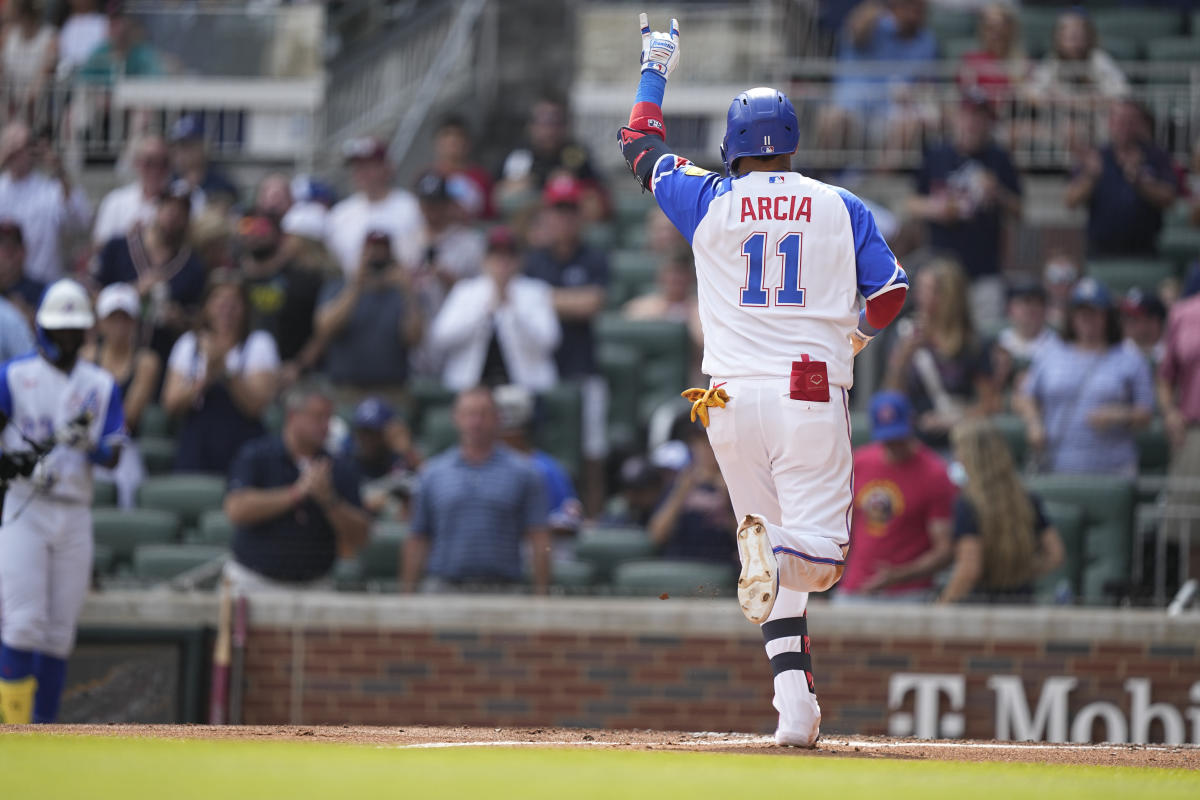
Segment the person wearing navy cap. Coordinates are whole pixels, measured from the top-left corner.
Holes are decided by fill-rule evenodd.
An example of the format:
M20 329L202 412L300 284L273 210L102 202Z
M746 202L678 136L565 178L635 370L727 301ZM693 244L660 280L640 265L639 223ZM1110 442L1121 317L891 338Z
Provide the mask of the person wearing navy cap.
M414 485L416 473L422 460L414 444L410 428L391 406L380 398L372 396L365 399L356 407L351 422L353 438L350 453L363 479L362 493L365 509L377 515L402 516Z
M1154 402L1154 391L1149 366L1141 355L1122 346L1118 316L1108 289L1093 278L1085 277L1074 288L1062 344L1039 351L1015 402L1025 421L1030 447L1042 470L1055 473L1084 473L1135 476L1139 457L1134 434L1150 423Z
M932 574L950 562L952 554L951 532L956 491L939 456L914 436L913 408L903 393L883 391L873 397L870 408L872 442L854 452L855 490L847 571L838 586L838 602L880 600L929 600L933 590Z
M237 203L238 191L232 181L210 163L207 150L204 118L198 114L189 114L179 118L170 128L171 160L175 179L184 180L191 189L192 211L198 214L210 205L226 211Z
M1142 355L1151 365L1153 370L1162 361L1166 347L1164 337L1167 312L1166 307L1157 296L1138 287L1130 289L1122 299L1120 304L1121 322L1125 346Z

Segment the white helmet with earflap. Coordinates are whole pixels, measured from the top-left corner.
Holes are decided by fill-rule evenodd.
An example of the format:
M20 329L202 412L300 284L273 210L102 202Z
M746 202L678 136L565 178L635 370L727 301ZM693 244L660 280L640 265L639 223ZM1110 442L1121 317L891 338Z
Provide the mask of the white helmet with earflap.
M38 327L47 330L56 330L71 329L86 330L91 328L95 321L88 293L82 285L71 279L60 279L48 287L37 310L35 320Z

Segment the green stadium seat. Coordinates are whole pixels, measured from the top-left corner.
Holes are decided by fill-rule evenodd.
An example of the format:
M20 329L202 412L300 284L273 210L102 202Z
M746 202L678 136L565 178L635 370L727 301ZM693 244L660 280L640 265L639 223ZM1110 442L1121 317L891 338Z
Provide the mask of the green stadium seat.
M147 544L138 546L133 555L133 573L135 577L145 580L167 580L195 568L226 556L227 550L221 547L194 544L172 545Z
M455 393L444 386L438 381L427 378L414 378L409 383L409 393L411 405L410 427L415 431L419 431L424 421L425 415L432 410L450 408L454 402Z
M1135 38L1120 36L1107 36L1102 43L1102 48L1114 59L1118 61L1133 61L1141 58L1144 50L1143 42Z
M113 548L109 546L96 544L93 550L93 576L97 577L101 577L109 575L114 571L115 560L115 556Z
M449 405L441 407L428 409L423 413L421 425L417 432L417 440L426 457L433 456L456 444L458 437L457 431L453 419L453 408Z
M1133 513L1135 497L1134 485L1131 480L1115 476L1101 475L1060 475L1037 475L1028 479L1028 487L1047 501L1071 503L1079 506L1084 512L1084 533L1078 596L1086 603L1103 604L1109 600L1104 587L1110 582L1126 582L1130 576Z
M1132 287L1139 287L1149 291L1155 291L1161 282L1175 276L1177 270L1170 260L1150 258L1100 258L1088 260L1086 269L1087 273L1102 283L1113 293L1122 294Z
M645 248L648 238L648 226L643 223L627 224L622 225L619 246L626 249L636 250Z
M225 478L213 475L180 473L180 474L148 477L138 489L138 504L140 508L165 510L178 514L184 527L195 527L202 512L221 508L226 490Z
M223 510L213 509L202 513L191 538L191 543L219 546L229 548L236 528L225 514Z
M865 411L853 411L851 414L851 443L853 448L858 448L866 445L871 442L871 426L869 413Z
M1046 501L1044 505L1045 513L1049 521L1056 529L1063 543L1065 554L1063 563L1058 569L1044 576L1037 583L1036 594L1038 601L1048 603L1054 601L1062 583L1066 582L1074 596L1078 597L1082 578L1084 545L1083 539L1085 514L1079 506L1068 503Z
M1143 44L1157 38L1168 37L1181 33L1181 15L1176 11L1153 9L1114 8L1096 10L1092 16L1099 38L1101 47L1107 49L1107 40L1112 37L1131 39Z
M97 546L107 548L111 555L110 569L131 565L135 548L147 544L168 544L179 542L180 521L178 515L171 511L155 509L133 509L97 508L92 511L94 538Z
M170 436L173 427L169 417L161 405L152 403L147 405L142 411L136 433L140 436Z
M586 226L582 234L583 241L591 247L607 251L612 249L617 244L617 232L614 226L608 223L593 223Z
M1058 8L1027 7L1020 10L1020 23L1022 40L1030 57L1039 58L1050 49L1057 20L1064 9Z
M136 446L142 458L147 474L152 475L161 475L170 473L174 465L177 448L176 440L168 437L152 436L140 436L135 441Z
M538 413L534 435L535 445L558 460L575 479L580 478L583 458L582 409L582 398L579 384L572 382L563 382L538 395Z
M1165 475L1170 462L1170 447L1163 422L1160 417L1155 417L1148 427L1138 432L1136 436L1139 458L1138 470L1140 475Z
M956 36L948 39L940 40L940 51L943 58L949 60L958 61L967 53L979 49L979 43L977 37L973 35L967 36Z
M104 480L95 480L93 486L93 497L92 504L93 508L98 508L115 507L117 504L118 496L116 487L113 482Z
M594 565L585 561L554 561L551 565L551 584L572 593L584 593L593 585L597 571Z
M999 414L990 418L990 423L1000 432L1009 448L1014 463L1019 471L1023 468L1027 454L1027 445L1026 430L1024 420L1017 414Z
M639 364L638 351L630 346L610 342L601 344L598 348L598 359L601 371L610 387L619 387L619 391L611 391L609 395L608 428L609 448L615 452L623 452L636 448L639 434L638 418L639 408L638 370Z
M927 19L927 24L937 40L943 43L955 38L971 37L975 35L977 24L977 15L973 12L939 8L930 10Z
M282 429L284 418L284 411L283 406L279 403L274 403L266 409L263 415L263 423L268 432L276 434L280 433Z
M616 566L622 562L646 559L653 554L653 546L646 532L637 528L595 527L586 527L580 530L575 547L575 559L591 564L596 569L596 579L601 582L607 582L611 577Z
M727 596L733 594L736 586L736 572L734 566L681 560L642 560L620 564L614 570L613 587L618 593L642 596L660 596L664 594L674 598Z
M608 289L608 305L610 309L619 309L631 299L654 290L659 256L655 253L638 250L618 250L613 253L611 259L610 283Z
M406 524L391 522L377 522L373 527L369 539L357 556L362 568L363 577L368 580L376 579L393 580L398 579L403 543L408 535L408 528Z
M1200 228L1172 226L1164 228L1159 237L1158 248L1161 255L1179 265L1185 265L1200 256ZM1197 41L1200 48L1200 40Z
M601 344L615 343L634 348L638 353L641 376L640 392L642 397L640 421L644 421L650 411L665 399L675 397L687 386L690 343L685 323L662 320L627 320L615 314L605 314L600 317L596 325L597 338Z
M652 194L648 192L628 191L616 191L613 197L615 224L619 227L624 227L628 225L643 225L650 209L657 206Z
M1181 62L1193 64L1200 60L1200 37L1172 36L1151 39L1146 45L1146 55L1148 61L1160 63L1174 63Z

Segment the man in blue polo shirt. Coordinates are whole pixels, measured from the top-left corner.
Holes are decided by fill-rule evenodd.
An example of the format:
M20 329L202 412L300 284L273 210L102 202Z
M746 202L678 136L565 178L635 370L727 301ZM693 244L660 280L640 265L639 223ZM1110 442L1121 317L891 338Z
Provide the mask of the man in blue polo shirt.
M531 575L535 592L544 593L548 585L551 541L547 522L547 503L541 477L527 458L499 442L499 421L495 402L489 389L478 387L463 391L455 401L454 416L460 444L426 463L414 501L409 536L405 543L401 581L403 590L449 591L514 587L521 583L523 574L521 543L526 538L532 556Z
M226 573L239 593L278 589L321 588L338 556L351 556L366 542L371 518L361 507L358 471L349 459L332 457L323 450L334 405L328 394L316 387L301 385L291 390L285 399L286 417L281 435L271 435L251 441L242 448L231 467L224 511L236 527L232 545L234 559L227 564Z

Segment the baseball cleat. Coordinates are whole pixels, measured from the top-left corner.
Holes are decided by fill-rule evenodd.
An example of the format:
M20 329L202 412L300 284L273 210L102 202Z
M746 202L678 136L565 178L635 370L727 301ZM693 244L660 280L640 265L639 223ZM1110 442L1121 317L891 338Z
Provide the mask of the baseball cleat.
M754 624L762 624L769 617L778 593L778 565L767 531L765 520L760 515L747 514L737 530L737 543L741 565L737 594L743 614Z
M816 730L806 734L790 731L786 731L779 727L774 734L774 739L777 746L804 748L807 749L814 749L819 735Z

